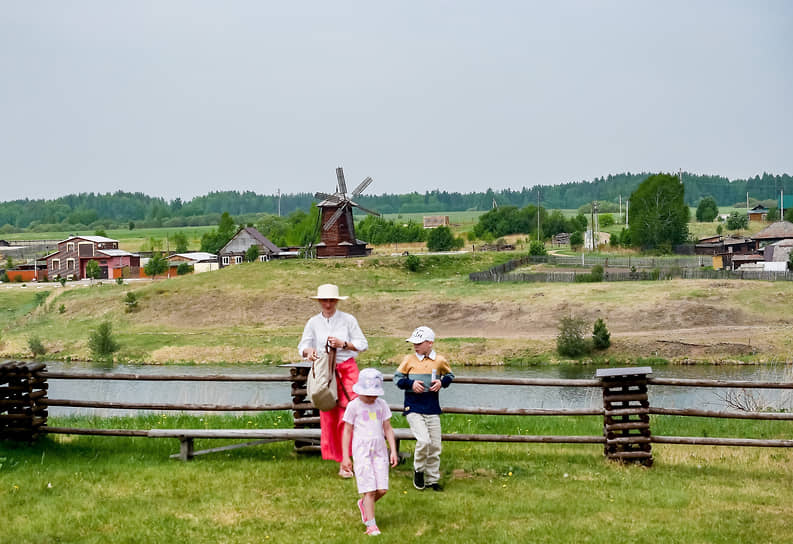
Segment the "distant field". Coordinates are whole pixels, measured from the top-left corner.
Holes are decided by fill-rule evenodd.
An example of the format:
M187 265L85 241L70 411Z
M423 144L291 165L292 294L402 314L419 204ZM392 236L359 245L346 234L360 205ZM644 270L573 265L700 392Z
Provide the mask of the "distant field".
M181 227L126 229L106 229L105 231L108 237L118 240L120 248L129 251L137 251L152 238L162 241L162 248L166 249L166 239L179 232L183 233L187 236L190 250L199 250L201 236L206 232L218 227L215 226L187 226ZM31 232L15 233L1 236L7 241L19 240L63 240L72 235L94 235L94 229L75 231Z
M451 223L463 225L468 224L475 224L479 217L486 211L455 211L453 212L441 212L411 213L383 214L383 218L390 220L402 220L406 222L411 220L418 223L422 223L425 216L439 215L442 216L449 216Z

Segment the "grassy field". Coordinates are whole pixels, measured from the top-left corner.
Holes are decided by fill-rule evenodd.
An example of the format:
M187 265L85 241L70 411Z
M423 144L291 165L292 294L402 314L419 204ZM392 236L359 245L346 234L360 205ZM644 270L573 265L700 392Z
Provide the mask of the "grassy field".
M382 542L604 543L631 541L661 543L793 543L789 528L793 509L793 453L790 449L705 447L654 445L654 467L615 464L604 459L601 446L533 444L523 445L459 443L445 443L441 468L445 492L417 491L412 487L410 462L392 469L389 494L376 506ZM167 458L179 449L177 440L53 435L31 446L0 442L0 510L3 514L2 542L21 544L45 542L76 543L168 543L354 542L366 540L355 503L357 496L354 482L336 478L337 465L314 456L295 454L290 443L278 443L203 456L187 464ZM531 418L444 416L444 432L599 435L600 418ZM228 417L146 416L113 420L57 419L50 424L123 428L192 427L268 427L292 425L287 414L270 413L256 416ZM789 437L789 423L715 422L685 418L653 420L654 434ZM219 446L223 441L197 442L198 448ZM394 415L394 426L407 426L401 415Z
M560 317L573 314L592 322L602 317L612 335L612 348L584 359L607 365L653 356L681 362L738 360L746 362L789 361L793 355L789 302L793 296L792 282L681 280L658 282L476 284L468 281L468 273L482 270L520 255L513 252L480 252L451 256L421 256L419 271L407 270L404 257L379 256L366 259L276 261L238 265L215 272L155 281L95 284L77 283L28 285L11 284L0 286L0 358L30 357L29 338L37 336L48 351L44 358L89 360L88 337L102 321L110 321L121 347L115 360L161 364L171 362L255 362L270 364L295 361L296 345L306 320L319 310L310 297L320 283L337 283L350 298L339 307L356 315L369 340L371 348L360 356L364 364L396 364L408 348L403 339L419 323L429 324L439 335L437 348L451 356L455 364L534 364L559 360L554 348ZM129 291L138 296L138 310L127 314L124 299Z

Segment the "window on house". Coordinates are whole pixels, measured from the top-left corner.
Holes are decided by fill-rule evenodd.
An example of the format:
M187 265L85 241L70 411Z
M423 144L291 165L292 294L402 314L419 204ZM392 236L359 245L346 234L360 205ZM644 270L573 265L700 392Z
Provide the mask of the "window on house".
M244 261L243 260L242 256L235 256L235 264L240 264Z
M74 244L73 242L69 242L68 244L67 242L67 252L68 250L70 252L74 250Z
M51 269L54 270L58 270L60 267L60 260L58 259L53 259L51 262Z
M74 259L70 258L68 259L67 260L67 269L73 269L74 267Z
M224 265L228 265L229 263L229 257L227 256L223 256L222 259L222 264Z

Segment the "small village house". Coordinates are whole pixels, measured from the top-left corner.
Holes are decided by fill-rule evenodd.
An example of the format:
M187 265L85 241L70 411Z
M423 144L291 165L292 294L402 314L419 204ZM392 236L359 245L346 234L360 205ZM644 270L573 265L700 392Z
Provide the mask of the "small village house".
M760 203L752 208L748 211L749 221L758 221L765 222L767 218L768 212L769 210Z
M47 264L47 275L50 280L60 277L71 279L82 279L86 277L86 265L91 259L98 262L101 279L111 279L119 277L137 277L140 265L140 257L127 251L119 249L117 240L101 236L72 236L57 243L58 250L48 255L44 258Z
M259 250L259 261L263 262L271 259L280 257L281 250L263 235L255 227L243 227L232 237L230 241L219 250L217 257L217 262L221 268L235 264L240 264L244 262L248 251L252 246L257 246Z
M193 268L193 273L202 273L219 269L217 255L206 252L189 252L185 253L176 253L168 257L169 268L168 277L175 277L177 274L177 269L181 264L185 263Z

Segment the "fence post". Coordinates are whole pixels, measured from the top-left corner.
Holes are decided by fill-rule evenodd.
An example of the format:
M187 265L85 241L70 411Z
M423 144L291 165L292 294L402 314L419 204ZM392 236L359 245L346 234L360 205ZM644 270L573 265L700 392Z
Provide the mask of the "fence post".
M307 397L306 382L312 363L304 361L302 362L279 365L290 369L291 385L291 391L293 407L293 412L294 428L319 428L320 424L319 411L311 405L310 409L304 406L311 403ZM309 440L295 440L295 450L299 453L315 453L320 451L320 447L317 442Z
M46 426L48 411L45 403L48 385L46 378L42 374L46 369L46 365L42 363L24 363L14 361L0 364L0 440L5 439L32 442L40 435L42 428Z
M606 440L604 453L609 460L641 462L645 466L652 466L651 437L647 388L647 376L653 372L650 367L598 369L595 376L601 380L603 397L604 417L604 436Z

